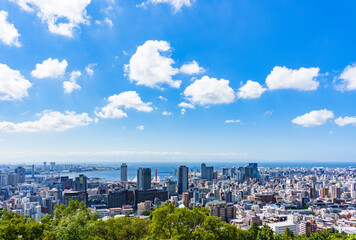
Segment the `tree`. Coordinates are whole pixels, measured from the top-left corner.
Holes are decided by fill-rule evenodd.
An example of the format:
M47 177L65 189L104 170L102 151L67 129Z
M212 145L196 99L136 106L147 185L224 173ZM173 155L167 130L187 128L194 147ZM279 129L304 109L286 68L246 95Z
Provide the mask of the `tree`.
M287 240L292 239L294 238L294 234L292 230L291 230L287 227L284 232L283 239Z
M269 227L270 226L264 225L259 231L256 239L259 240L274 240L274 234L273 230Z
M250 237L250 239L256 239L258 235L260 229L258 224L257 222L253 222L251 226L248 230Z

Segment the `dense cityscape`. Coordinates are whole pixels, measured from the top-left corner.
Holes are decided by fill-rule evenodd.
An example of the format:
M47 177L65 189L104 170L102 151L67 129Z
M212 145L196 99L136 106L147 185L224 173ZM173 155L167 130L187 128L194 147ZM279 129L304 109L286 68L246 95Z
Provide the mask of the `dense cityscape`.
M72 164L63 165L52 162L48 165L45 161L43 165L17 166L2 166L0 177L1 192L0 197L0 206L12 212L23 216L27 215L39 222L47 215L52 216L56 207L62 204L68 206L71 200L82 202L103 221L113 218L149 218L150 213L161 205L171 204L179 208L186 208L190 209L204 207L208 208L211 216L219 217L223 221L236 226L240 229L248 229L254 224L261 226L268 225L275 233L283 235L288 228L295 235L304 234L309 235L317 231L334 229L345 234L356 234L356 182L355 168L326 168L322 167L304 168L258 167L258 163L250 163L246 166L238 166L226 167L217 170L202 162L200 171L189 171L189 167L181 164L173 176L160 178L156 168L153 172L150 168L137 168L137 175L133 180L128 180L128 170L130 164L123 163L117 171L117 181L110 181L94 178L88 178L83 171L95 170ZM72 178L65 175L70 172L75 172L79 176Z

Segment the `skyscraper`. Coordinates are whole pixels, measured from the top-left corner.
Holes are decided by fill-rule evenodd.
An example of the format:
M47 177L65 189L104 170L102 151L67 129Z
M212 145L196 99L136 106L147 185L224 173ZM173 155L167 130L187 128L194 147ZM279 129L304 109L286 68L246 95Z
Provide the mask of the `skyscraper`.
M251 166L245 166L244 170L245 168L245 178L253 178L253 169L255 169Z
M141 190L146 191L149 189L151 189L151 169L149 168L138 168L137 171L137 186L138 190Z
M15 173L16 173L18 177L18 181L19 183L23 183L25 182L25 178L26 172L24 168L22 167L18 167L15 169Z
M128 181L127 176L127 167L126 163L122 163L121 168L121 181Z
M87 177L85 175L81 174L80 173L79 177L76 177L74 183L74 187L75 191L84 192L88 191L87 190Z
M53 170L55 169L56 163L54 162L50 162L50 169Z
M258 168L258 164L256 163L249 163L249 166L253 168L253 178L258 178L259 177Z
M182 194L182 193L187 191L188 189L188 167L183 165L182 165L178 167L178 194Z
M210 166L206 167L206 177L207 181L212 181L214 177L214 168L213 166Z
M35 166L36 165L32 164L31 171L32 178L34 178L35 170Z
M206 179L206 165L207 164L203 163L201 165L201 177L202 179Z

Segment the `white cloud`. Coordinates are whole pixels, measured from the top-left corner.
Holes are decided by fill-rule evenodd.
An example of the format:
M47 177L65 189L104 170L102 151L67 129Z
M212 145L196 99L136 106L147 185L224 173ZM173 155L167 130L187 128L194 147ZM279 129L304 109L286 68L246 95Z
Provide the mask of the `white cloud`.
M319 126L324 124L330 119L334 118L334 116L333 112L325 109L316 111L312 111L296 118L292 120L292 123L306 127L310 127Z
M107 24L110 28L114 26L113 25L112 21L108 18L106 17L104 20L100 21L101 20L96 20L95 23L99 25L103 24L103 23Z
M118 118L127 117L127 114L119 108L122 107L125 109L134 109L138 111L146 112L150 112L153 110L151 106L151 102L144 103L136 91L127 91L121 93L117 95L113 95L108 98L109 104L102 108L100 112L95 113L98 117L103 118Z
M338 126L342 126L351 125L356 126L356 117L343 117L345 118L340 117L336 119L335 118L335 122Z
M184 96L193 104L203 105L218 104L223 104L232 103L235 99L235 94L233 90L229 85L229 81L224 79L218 80L215 78L210 78L207 76L203 76L200 80L196 80L189 86L184 90Z
M21 44L19 40L20 34L19 34L17 29L14 26L14 24L7 22L7 18L8 14L6 11L0 11L0 40L6 44L7 45L12 46L21 47Z
M228 124L231 123L239 123L242 121L238 120L227 120L224 122Z
M267 89L262 87L259 83L254 81L248 80L246 84L239 88L239 90L237 94L238 96L238 98L247 99L253 99L261 97L261 96Z
M64 113L53 111L45 111L38 115L41 119L34 121L29 121L20 123L8 122L4 121L0 123L0 131L7 132L30 132L51 131L64 131L73 128L90 124L94 120L89 117L87 113L77 114L73 111L67 111Z
M162 113L163 116L170 116L174 114L172 112L164 111Z
M177 105L181 108L185 108L194 109L195 107L195 106L189 103L183 102L181 102L181 103Z
M138 126L137 125L137 130L141 130L140 131L144 130L144 126L142 125Z
M96 63L92 63L94 64L89 64L86 68L85 66L85 70L89 76L92 76L94 73L93 67L97 65Z
M273 111L271 110L267 110L264 114L264 116L271 116L273 113Z
M45 78L57 78L64 75L65 72L68 65L67 61L65 59L60 62L58 59L47 58L49 59L45 60L41 63L36 64L36 69L31 72L31 76L42 79Z
M266 79L266 84L270 90L283 89L293 89L305 91L315 90L319 87L319 82L314 79L319 75L319 68L303 68L303 67L298 70L294 70L283 67L275 66Z
M138 6L146 6L147 3L157 4L161 3L165 3L170 4L173 8L176 13L178 11L184 6L190 7L192 3L195 0L146 0L148 1L144 2L140 5Z
M345 68L339 77L342 81L342 82L341 86L337 86L337 89L344 90L348 90L348 91L352 90L356 90L356 64L352 65L350 65Z
M158 98L163 101L168 101L168 99L162 96L159 96Z
M24 10L28 12L37 12L37 16L44 22L48 25L49 31L53 33L69 37L73 36L74 29L77 28L81 24L89 24L89 17L87 14L86 8L91 2L91 0L26 0L9 0L16 3Z
M183 116L186 112L186 108L192 109L196 108L195 107L193 104L185 102L181 102L181 103L177 105L181 108L183 109L181 109L181 113Z
M70 81L64 81L63 83L64 93L71 93L76 89L81 89L81 87L76 83L77 77L78 79L81 75L81 72L79 71L72 71L70 75Z
M9 101L21 99L27 96L28 96L28 88L30 88L32 84L27 80L24 77L18 70L14 70L7 66L8 65L2 64L0 62L0 100L5 100Z
M184 64L180 69L180 72L186 74L190 75L195 74L199 74L205 72L205 69L199 66L199 65L196 61L192 61L192 62L188 64Z
M142 85L154 88L161 88L160 85L167 84L172 87L179 88L182 81L176 81L171 78L175 75L180 71L178 69L171 67L174 63L173 59L166 56L160 54L163 53L168 52L171 48L169 43L165 41L149 40L142 45L138 47L136 52L131 58L129 64L125 64L125 72L131 82L136 82L137 85Z

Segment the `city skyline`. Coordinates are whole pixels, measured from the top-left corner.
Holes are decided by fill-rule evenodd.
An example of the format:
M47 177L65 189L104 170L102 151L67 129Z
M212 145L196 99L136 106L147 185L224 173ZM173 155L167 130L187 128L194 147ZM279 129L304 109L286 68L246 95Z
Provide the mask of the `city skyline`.
M356 156L356 48L356 33L351 30L356 21L353 11L356 5L352 0L339 3L327 1L321 5L307 1L282 2L276 0L258 4L244 1L215 0L211 1L193 0L179 1L175 0L95 1L88 0L54 1L9 0L0 2L0 164L28 164L46 162L70 163L121 162L185 161L200 162L292 162L355 162ZM73 7L68 11L69 1Z

